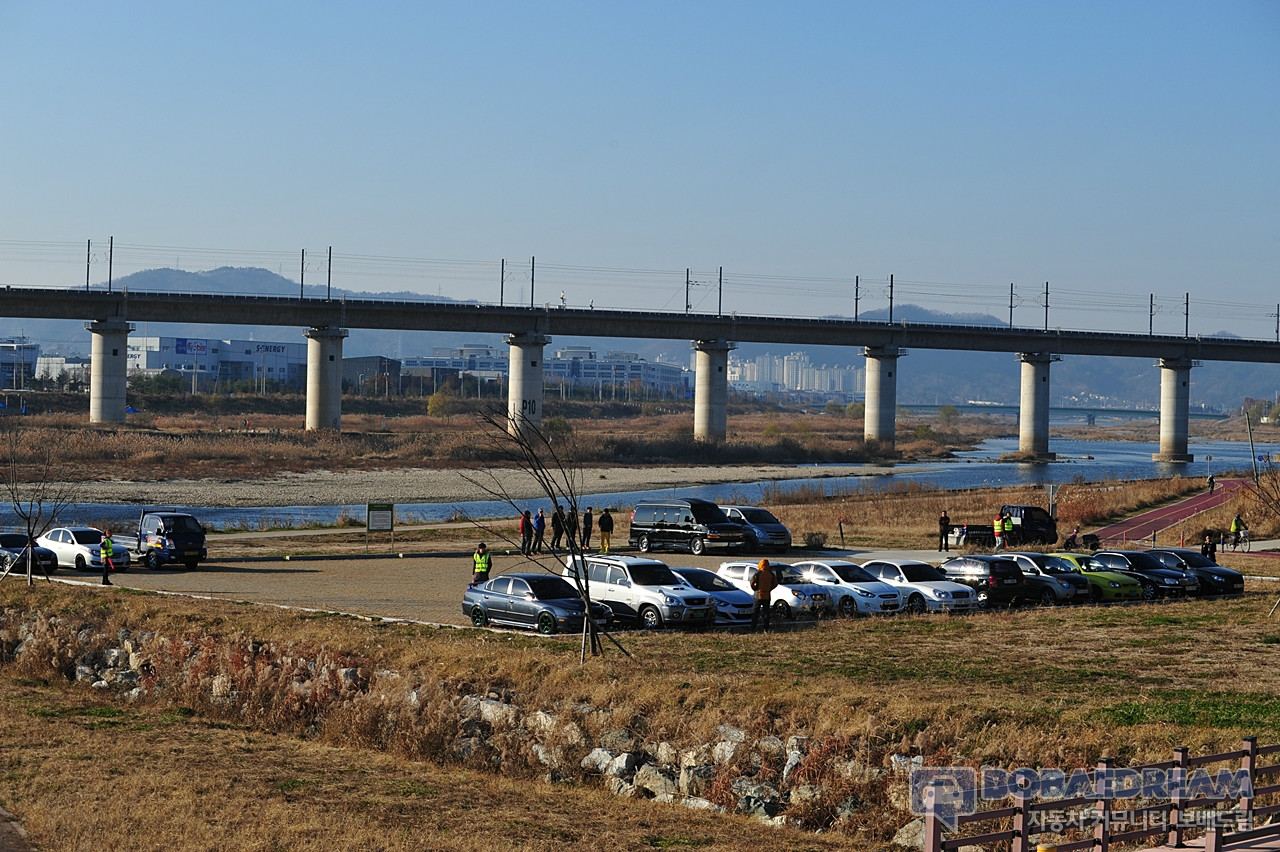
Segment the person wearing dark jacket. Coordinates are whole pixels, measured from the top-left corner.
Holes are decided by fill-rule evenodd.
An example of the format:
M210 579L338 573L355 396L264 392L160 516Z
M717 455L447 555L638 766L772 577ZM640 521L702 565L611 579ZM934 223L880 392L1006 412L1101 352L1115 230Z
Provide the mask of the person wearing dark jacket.
M581 533L581 545L584 552L590 549L590 542L593 524L592 513L592 509L589 505L582 514Z
M534 539L532 547L533 551L539 554L543 552L546 523L546 519L542 509L539 509L534 519Z
M526 556L530 555L532 550L533 528L533 522L530 510L525 510L520 518L519 531L521 539L521 553Z
M551 549L554 551L561 547L565 531L565 516L562 507L557 504L551 516L551 527L552 531L551 544Z
M754 599L754 604L752 620L752 632L756 631L759 618L763 612L764 629L768 632L771 628L772 592L778 585L778 580L771 567L768 559L762 559L758 564L758 569L750 580L750 585Z
M600 552L606 554L610 552L611 534L614 528L614 520L608 507L605 507L597 523L600 541Z
M1211 535L1206 534L1201 549L1202 556L1216 563L1216 555L1217 549L1216 544Z

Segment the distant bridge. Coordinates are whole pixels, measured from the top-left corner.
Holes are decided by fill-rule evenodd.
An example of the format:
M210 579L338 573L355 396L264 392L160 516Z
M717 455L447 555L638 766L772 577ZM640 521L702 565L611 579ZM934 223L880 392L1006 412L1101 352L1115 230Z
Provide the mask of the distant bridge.
M911 348L1017 353L1022 363L1020 450L1034 457L1048 459L1049 365L1064 355L1142 357L1158 360L1161 370L1161 442L1157 460L1191 461L1187 452L1190 370L1203 360L1280 364L1280 342L1229 338L934 324L893 323L853 320L582 309L562 307L520 307L447 302L311 298L5 287L0 293L0 315L13 318L84 319L92 336L90 417L92 422L124 422L128 332L132 322L169 322L226 325L266 325L305 328L308 339L307 428L340 428L342 341L350 328L491 333L504 333L512 349L508 407L512 426L540 424L542 403L542 350L552 335L691 340L696 351L695 436L702 440L722 441L727 433L727 357L738 342L861 347L867 359L865 438L893 444L897 359Z

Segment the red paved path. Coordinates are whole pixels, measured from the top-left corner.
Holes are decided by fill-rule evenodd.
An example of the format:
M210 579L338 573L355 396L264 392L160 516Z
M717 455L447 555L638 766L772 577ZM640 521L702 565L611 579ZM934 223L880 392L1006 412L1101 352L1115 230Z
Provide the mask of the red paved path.
M1111 525L1098 529L1095 533L1103 543L1150 539L1153 533L1158 533L1190 517L1222 504L1233 498L1245 487L1247 479L1228 479L1220 482L1212 495L1207 490L1171 505L1148 511ZM1198 543L1189 543L1189 546L1198 546Z

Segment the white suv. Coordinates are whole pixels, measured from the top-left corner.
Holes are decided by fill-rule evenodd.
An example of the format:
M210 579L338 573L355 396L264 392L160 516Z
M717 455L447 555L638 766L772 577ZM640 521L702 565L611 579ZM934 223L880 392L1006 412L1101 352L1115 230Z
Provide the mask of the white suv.
M715 604L708 595L685 584L666 564L650 558L626 556L588 555L568 557L563 573L572 583L577 576L585 580L591 600L607 604L612 609L616 620L633 622L650 629L658 629L668 625L686 625L700 628L710 626L715 618Z
M770 567L779 581L771 595L771 606L774 614L790 619L804 614L816 618L831 614L834 610L833 597L828 588L806 581L802 572L793 565L779 562L771 562ZM752 561L730 561L720 564L717 574L742 590L754 593L750 586L750 580L757 572L759 563Z

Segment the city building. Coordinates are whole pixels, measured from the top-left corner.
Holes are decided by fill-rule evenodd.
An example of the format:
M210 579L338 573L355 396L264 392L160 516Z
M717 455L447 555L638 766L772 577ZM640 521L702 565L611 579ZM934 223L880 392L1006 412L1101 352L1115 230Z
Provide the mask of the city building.
M282 343L248 340L160 337L130 337L128 349L128 375L153 375L170 372L190 378L204 390L215 389L218 385L252 381L258 389L277 388L300 390L306 386L307 343Z
M35 376L40 352L40 345L28 341L24 338L0 340L0 387L7 390L25 390Z

